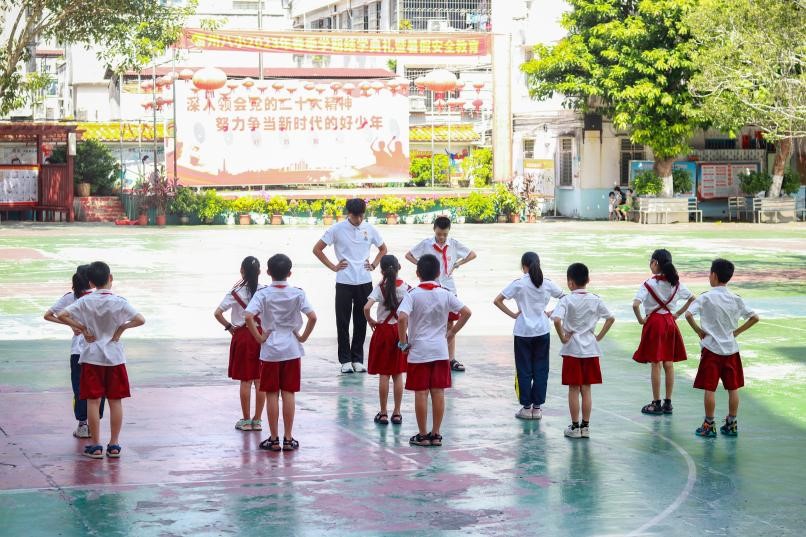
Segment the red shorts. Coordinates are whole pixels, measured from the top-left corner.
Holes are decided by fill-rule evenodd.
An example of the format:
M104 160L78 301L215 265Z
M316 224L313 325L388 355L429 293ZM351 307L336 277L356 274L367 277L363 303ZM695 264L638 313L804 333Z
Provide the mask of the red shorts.
M230 348L228 374L229 378L242 381L246 381L255 380L260 378L260 345L252 335L247 327L244 326L237 329L232 337Z
M643 326L640 344L633 356L633 360L640 363L648 363L668 361L676 362L687 360L686 352L682 336L673 315L667 314L651 313Z
M701 358L694 384L695 388L711 391L715 391L718 386L719 381L721 378L724 389L729 390L735 390L744 386L743 368L740 356L738 352L731 355L719 355L703 347L701 353Z
M130 397L130 389L126 366L122 364L114 366L103 366L94 364L82 363L81 368L79 395L79 399L97 399L103 397L113 400L126 398Z
M407 368L407 362L406 355L397 347L398 339L398 328L396 324L378 324L372 335L369 347L368 366L368 374L395 375L406 372Z
M582 358L567 356L563 356L562 373L562 385L589 385L602 383L602 376L598 357Z
M294 359L276 362L262 361L261 368L259 390L265 392L276 392L280 391L295 392L299 392L301 375L300 367L301 361L299 357Z
M419 391L433 389L443 389L451 387L451 372L449 360L439 360L423 363L408 363L405 389L413 391Z

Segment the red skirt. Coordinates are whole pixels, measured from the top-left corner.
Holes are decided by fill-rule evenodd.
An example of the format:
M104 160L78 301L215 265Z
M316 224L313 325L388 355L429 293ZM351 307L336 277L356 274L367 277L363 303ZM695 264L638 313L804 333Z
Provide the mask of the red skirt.
M643 326L640 344L633 356L633 360L640 363L648 363L668 361L676 362L683 361L687 359L684 343L675 319L673 315L667 314L651 313Z
M407 360L406 356L398 347L398 328L396 324L378 324L371 338L369 347L368 366L368 374L394 375L406 372L407 366Z
M245 325L236 330L232 337L230 348L228 374L229 378L242 381L256 380L260 378L260 345L254 338ZM258 329L262 334L262 329Z

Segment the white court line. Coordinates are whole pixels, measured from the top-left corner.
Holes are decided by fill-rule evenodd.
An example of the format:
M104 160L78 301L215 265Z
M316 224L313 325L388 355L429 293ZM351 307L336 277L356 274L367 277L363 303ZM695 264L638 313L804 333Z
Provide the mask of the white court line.
M761 320L763 321L759 321L759 324L764 324L773 326L789 330L795 330L799 331L806 332L806 329L796 327L781 325Z

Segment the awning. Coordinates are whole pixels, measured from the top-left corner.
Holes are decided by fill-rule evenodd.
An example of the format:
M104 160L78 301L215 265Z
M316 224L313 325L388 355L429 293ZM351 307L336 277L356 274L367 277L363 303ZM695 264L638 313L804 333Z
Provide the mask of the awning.
M450 141L471 143L480 141L480 134L474 128L472 124L457 124L450 126ZM432 127L429 125L416 125L409 128L409 139L411 143L430 143L432 139ZM449 129L447 125L439 125L433 127L433 138L435 142L447 142L449 139Z
M84 131L82 138L108 142L120 142L122 133L122 139L124 142L153 141L153 125L149 122L79 122L77 125L79 129ZM164 126L161 122L157 122L157 139L161 141L164 136Z

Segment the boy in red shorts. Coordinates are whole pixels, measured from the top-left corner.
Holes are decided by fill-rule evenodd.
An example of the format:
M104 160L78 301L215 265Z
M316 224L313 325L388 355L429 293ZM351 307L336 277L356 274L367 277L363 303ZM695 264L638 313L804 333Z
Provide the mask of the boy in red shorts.
M598 342L602 340L616 319L597 294L588 293L585 289L589 281L589 270L584 264L574 263L567 268L567 285L572 292L562 297L553 312L552 317L556 331L563 344L560 353L563 359L562 372L562 384L569 387L569 408L572 422L563 433L570 438L589 438L589 424L592 407L591 386L602 382L599 360L601 353ZM601 318L606 319L599 334L595 334L596 325ZM579 421L581 395L582 421Z
M130 397L130 389L125 362L124 349L119 340L125 330L143 325L145 318L123 298L111 292L113 278L109 266L103 262L97 261L90 264L86 274L96 290L65 308L58 316L59 320L82 333L87 345L79 360L81 371L79 391L80 399L86 399L91 442L83 451L83 455L96 459L103 459L103 447L100 443L100 404L103 397L107 399L111 417L110 422L111 436L106 448L106 455L111 458L119 458L122 449L118 442L123 420L122 399Z
M295 410L295 393L300 391L300 360L304 353L302 345L309 337L316 323L317 318L302 289L289 286L287 280L291 275L292 262L285 254L277 254L268 259L268 273L272 279L271 285L259 290L254 294L245 310L245 321L252 335L261 345L260 355L261 367L259 390L266 393L267 411L270 433L269 438L260 443L259 448L271 451L292 451L298 449L299 443L292 435ZM279 422L280 406L279 401L281 394L284 429L284 436L281 448L279 436ZM263 332L259 333L255 319L258 315L262 321ZM301 336L303 314L308 318Z
M407 374L405 388L415 392L415 413L419 431L417 435L410 437L410 444L418 446L442 446L440 428L445 408L444 389L451 387L451 370L449 360L448 343L464 327L472 312L451 292L439 286L440 263L436 256L427 253L417 260L417 276L421 283L405 295L398 309L399 348L408 354ZM427 432L427 415L429 394L431 398L433 415L431 432ZM460 312L459 318L452 327L447 329L449 312Z
M734 266L729 260L717 259L712 262L709 279L712 290L702 294L696 299L686 313L686 319L690 325L700 338L701 349L701 359L693 387L705 390L704 398L705 416L703 424L694 433L699 436L712 438L717 436L714 423L715 407L715 392L720 379L729 395L729 407L728 414L720 430L725 436L737 436L738 432L737 416L739 401L738 389L744 386L743 370L736 337L760 321L758 315L744 304L743 299L727 290L727 284L734 274ZM745 323L738 327L739 318L746 318ZM700 325L695 321L694 316L700 314Z

